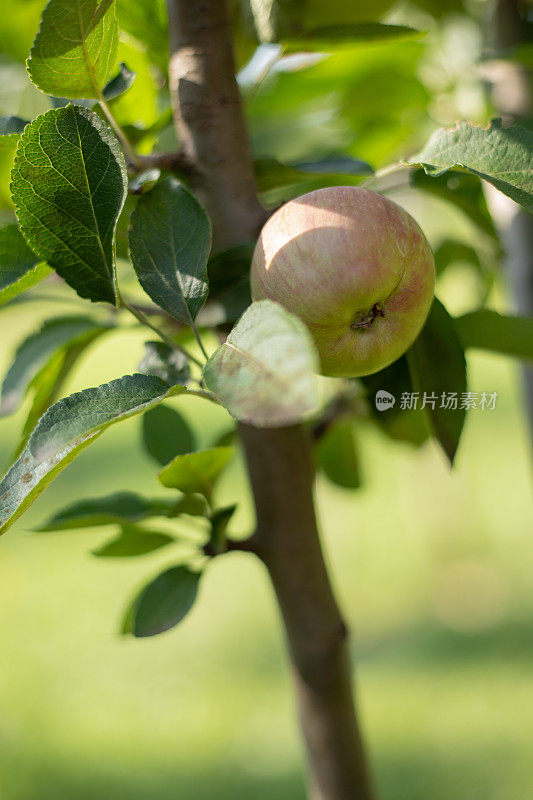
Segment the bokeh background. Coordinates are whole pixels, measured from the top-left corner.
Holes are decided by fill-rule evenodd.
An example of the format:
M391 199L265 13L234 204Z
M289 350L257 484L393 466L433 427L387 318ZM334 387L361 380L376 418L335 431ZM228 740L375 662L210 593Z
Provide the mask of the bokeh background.
M154 464L142 449L139 419L113 427L64 472L0 543L0 800L165 800L304 799L301 753L279 619L265 571L252 557L237 552L214 561L205 575L198 604L178 629L150 640L119 637L119 622L130 598L146 580L176 559L178 548L136 559L97 559L91 552L111 536L111 528L41 535L31 531L52 512L78 499L129 489L160 496ZM335 588L354 636L353 647L360 712L382 800L528 800L533 792L533 581L530 438L523 406L519 365L503 357L472 352L469 356L470 390L499 392L496 409L469 414L453 472L434 442L418 447L392 440L363 419L354 430L361 452L363 486L350 492L319 477L316 500ZM494 110L482 70L484 2L468 7L445 3L389 10L391 21L408 21L430 32L423 40L342 47L330 57L282 59L264 78L264 68L277 52L263 48L250 66L253 49L241 31L238 41L241 76L256 157L308 161L334 153L360 159L377 168L416 151L435 127L462 117L484 123ZM416 216L436 248L449 238L475 247L485 267L481 272L456 257L439 280L438 295L453 314L479 306L513 310L499 249L455 207L399 183L392 196ZM124 26L122 58L139 73L135 87L115 105L122 123L138 128L141 148L174 146L169 123L147 133L165 115L165 84L151 82L159 58L131 20L133 3L118 4ZM5 0L0 25L0 113L31 117L51 106L30 84L22 67L44 3L35 0ZM124 319L123 328L88 349L64 394L135 371L143 351L144 333ZM87 309L70 290L55 285L36 292L33 302L4 307L0 316L0 372L5 373L18 343L46 318ZM239 536L253 531L253 510L241 457L237 453L217 492L220 502L240 502L230 530ZM231 426L226 413L197 399L173 401L194 427L202 445L208 446ZM0 469L8 468L28 405L14 417L0 421ZM0 153L2 221L12 218L7 180L12 153ZM273 203L281 194L265 190L264 199ZM164 28L164 15L151 20Z

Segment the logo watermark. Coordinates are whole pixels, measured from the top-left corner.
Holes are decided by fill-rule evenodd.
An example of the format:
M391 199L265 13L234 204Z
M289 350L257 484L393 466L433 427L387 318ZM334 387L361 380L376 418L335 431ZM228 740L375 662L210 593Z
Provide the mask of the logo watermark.
M412 410L429 408L433 411L437 408L450 411L461 410L473 410L490 411L496 408L498 392L468 392L402 392L400 397L399 410ZM378 411L385 411L394 407L397 397L385 390L379 390L375 396L375 405Z

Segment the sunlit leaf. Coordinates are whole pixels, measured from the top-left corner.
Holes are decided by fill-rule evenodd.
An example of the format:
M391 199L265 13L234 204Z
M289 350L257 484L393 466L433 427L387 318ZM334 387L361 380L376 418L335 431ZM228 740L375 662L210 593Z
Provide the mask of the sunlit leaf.
M28 246L17 225L13 224L0 228L0 307L23 292L33 287L51 273L51 268L44 264L39 264L39 259Z
M40 90L47 94L67 98L96 98L111 76L115 64L118 45L118 28L114 0L49 0L42 16L41 25L34 42L27 64L28 71L31 79Z
M15 147L28 121L16 116L2 116L0 119L0 150L10 149Z
M533 360L533 317L510 316L502 315L495 311L486 309L471 312L454 319L454 325L458 335L464 347L488 350L523 359Z
M164 487L177 489L186 494L199 493L210 499L214 488L221 474L227 465L234 451L232 447L216 447L209 449L187 454L179 455L159 473L159 480Z
M460 123L453 129L440 129L435 132L421 152L410 159L411 163L421 164L429 174L438 176L448 169L453 168L466 170L486 180L506 195L533 213L533 132L518 125L503 127L501 120L493 120L489 128L483 128L464 122Z

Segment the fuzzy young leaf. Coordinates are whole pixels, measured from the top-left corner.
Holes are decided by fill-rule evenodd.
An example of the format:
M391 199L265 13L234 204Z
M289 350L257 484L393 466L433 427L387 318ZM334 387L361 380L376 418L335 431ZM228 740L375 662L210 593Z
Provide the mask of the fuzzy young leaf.
M0 409L0 417L14 413L21 405L27 392L35 378L50 365L59 352L72 345L93 341L96 337L110 329L109 325L103 325L90 318L69 316L69 317L55 318L45 321L40 329L24 340L17 350L14 360L6 375L2 387Z
M71 98L97 98L110 77L116 61L119 36L114 0L49 0L42 15L41 24L29 56L27 67L31 80L44 93L58 97Z
M196 449L196 443L194 433L182 415L174 409L164 405L160 405L146 413L143 417L143 440L146 451L161 465L166 465L177 455L188 453Z
M15 147L28 121L15 116L4 116L0 118L0 151L7 150Z
M59 401L46 412L33 432L24 451L0 483L0 533L4 533L32 503L53 479L84 449L111 425L152 408L167 398L186 390L182 387L173 387L154 377L137 374L121 378L95 388L90 388Z
M420 393L420 404L424 406L424 396L426 400L424 408L429 427L442 447L452 465L457 450L466 412L461 403L461 395L466 391L467 385L466 365L464 351L454 326L454 322L442 304L435 298L425 325L419 336L407 353L409 368L414 389ZM442 407L441 400L443 394L456 393L457 408Z
M191 571L187 566L183 565L166 570L145 587L134 601L127 613L124 622L122 632L132 634L136 637L146 637L156 635L175 627L187 615L196 600L201 573Z
M183 323L192 324L206 299L208 290L206 266L211 245L211 226L208 216L193 195L174 178L168 177L158 183L152 190L141 196L132 215L129 239L132 261L141 285L154 302Z
M177 489L186 494L202 494L209 500L212 495L213 490L222 472L228 463L234 451L232 447L218 447L178 456L159 473L159 480L164 487Z
M182 353L172 348L168 344L158 341L149 341L145 343L145 354L138 367L138 371L144 374L153 375L160 378L170 385L184 385L188 382L190 375L190 367L187 357Z
M119 72L107 83L103 90L103 98L107 101L117 98L126 92L133 84L136 77L136 73L128 68L125 63L120 63Z
M454 319L455 328L464 348L473 348L484 349L522 359L533 360L533 317L505 316L491 310L478 310Z
M155 531L147 530L139 526L126 524L122 526L121 534L113 539L107 542L102 546L92 551L93 555L103 558L119 558L146 555L170 544L174 541L173 537L167 534Z
M410 159L410 163L421 164L430 175L440 175L448 169L455 168L466 170L486 180L499 190L529 211L533 213L533 131L517 125L504 128L500 120L493 120L488 130L462 121L453 130L440 129L435 132L421 152Z
M149 499L132 492L121 492L102 497L84 500L73 504L56 513L42 526L37 529L43 532L101 526L116 523L138 522L153 517L171 515L176 505L175 500L159 499Z
M123 154L109 129L97 115L84 108L70 105L43 114L27 126L19 142L12 174L12 192L21 229L31 248L57 272L81 297L116 304L116 283L114 253L114 231L127 193L127 176Z
M28 246L17 225L9 224L0 229L0 307L18 295L35 285L49 275L52 270L47 265L38 263L39 259Z
M211 357L203 369L203 377L206 387L216 395L236 419L261 427L280 427L297 423L316 410L318 405L316 372L318 372L318 360L310 334L302 322L275 302L264 300L252 304L230 333L225 343Z

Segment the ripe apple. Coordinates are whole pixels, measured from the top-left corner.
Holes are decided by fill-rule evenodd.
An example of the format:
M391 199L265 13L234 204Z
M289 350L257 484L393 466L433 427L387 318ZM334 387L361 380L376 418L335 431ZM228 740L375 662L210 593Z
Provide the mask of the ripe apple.
M263 228L254 252L251 273L251 287L253 300L268 298L278 302L304 322L313 336L320 358L322 375L341 377L368 375L378 371L399 358L411 345L423 326L432 302L435 280L435 268L431 249L423 233L412 217L395 203L369 190L355 187L333 187L313 191L285 204L272 215Z

